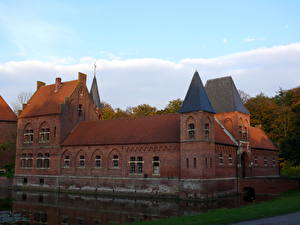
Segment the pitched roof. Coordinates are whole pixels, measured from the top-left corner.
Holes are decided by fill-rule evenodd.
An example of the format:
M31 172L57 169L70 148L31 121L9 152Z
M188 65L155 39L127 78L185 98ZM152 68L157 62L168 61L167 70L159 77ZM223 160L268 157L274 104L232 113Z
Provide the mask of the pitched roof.
M6 102L2 97L1 95L0 98L0 122L1 120L6 121L16 121L17 119L17 118L15 114Z
M25 108L20 115L20 117L26 117L46 115L52 114L56 114L60 113L60 104L64 103L65 97L70 97L79 82L78 80L73 80L75 81L63 82L62 82L60 87L56 93L55 90L55 84L48 85L40 87L34 94L28 102L28 103Z
M274 150L278 150L278 149L272 142L264 132L263 130L257 127L250 127L249 132L250 140L250 144L251 148L268 149Z
M67 146L82 145L96 145L119 144L133 144L156 143L172 143L180 141L180 114L168 114L166 115L159 115L136 118L113 120L87 121L81 122L71 133L68 138L64 141L63 145Z
M222 128L220 124L217 122L213 123L215 124L215 142L220 144L235 145L236 145L226 133L225 134L224 128Z
M215 113L215 111L212 106L204 88L198 72L196 71L193 76L192 80L186 95L181 108L179 112L184 113L196 111L204 111L208 112Z
M90 92L90 97L91 95L94 105L98 106L97 107L97 108L101 108L101 104L98 88L96 77L97 76L94 76Z
M242 102L241 98L239 94L231 77L227 76L228 77L223 77L209 80L206 82L205 89L208 96L212 105L216 112L217 113L238 111L247 114L249 114L249 112L245 107Z

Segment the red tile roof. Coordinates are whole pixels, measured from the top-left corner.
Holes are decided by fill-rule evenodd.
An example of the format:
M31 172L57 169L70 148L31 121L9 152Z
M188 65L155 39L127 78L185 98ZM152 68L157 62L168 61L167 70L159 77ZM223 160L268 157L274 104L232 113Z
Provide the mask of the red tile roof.
M218 143L231 145L235 145L235 144L230 138L224 131L222 127L216 122L215 123L215 142Z
M57 92L55 92L55 84L48 85L40 87L34 94L29 101L25 108L22 112L20 116L21 117L41 116L42 115L56 114L60 113L60 104L64 103L65 97L70 97L73 92L77 86L78 82L78 80L73 80L75 81L64 82L60 83L62 84L60 88L59 88Z
M180 143L180 114L168 114L166 115L159 115L136 118L113 120L89 121L85 121L80 123L63 143L64 146L73 146L96 145L123 144L136 144L159 143ZM224 132L222 128L216 123L215 129L216 133L216 142L220 143L233 145L234 144L228 136Z
M17 119L16 115L15 114L9 106L1 96L0 97L0 122L1 120L8 121L16 121Z
M81 122L78 127L74 130L64 142L63 145L101 145L114 144L157 143L170 143L179 142L180 138L180 114L169 114L167 115L158 115L145 117L125 119L115 120L87 121Z
M250 134L250 144L251 148L268 149L274 150L278 150L278 149L272 142L264 132L263 130L257 127L250 127L249 132L250 130L249 136Z

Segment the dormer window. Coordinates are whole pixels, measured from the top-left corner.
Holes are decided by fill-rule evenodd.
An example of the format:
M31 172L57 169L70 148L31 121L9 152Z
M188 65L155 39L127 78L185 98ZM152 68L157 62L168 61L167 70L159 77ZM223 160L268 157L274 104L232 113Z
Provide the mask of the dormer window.
M206 123L204 127L204 136L205 140L209 140L210 132L210 128L208 123Z
M195 124L194 123L190 123L189 125L188 123L188 138L191 139L195 139Z

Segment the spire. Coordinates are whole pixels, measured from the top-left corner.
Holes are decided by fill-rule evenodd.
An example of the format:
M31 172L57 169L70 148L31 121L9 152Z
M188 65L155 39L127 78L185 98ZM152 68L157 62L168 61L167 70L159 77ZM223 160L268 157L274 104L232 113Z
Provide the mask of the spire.
M209 80L206 82L205 89L213 106L217 113L228 112L232 112L236 111L241 112L247 114L249 114L249 112L245 107L242 102L241 98L235 85L231 77L227 76L228 77L223 77Z
M194 75L183 103L181 108L179 111L180 113L184 113L196 111L204 111L212 113L216 113L215 112L209 100L201 80L197 71L195 71Z
M98 88L96 77L95 74L93 80L92 85L90 91L90 96L92 97L93 101L93 103L98 107L96 108L101 108L101 104Z

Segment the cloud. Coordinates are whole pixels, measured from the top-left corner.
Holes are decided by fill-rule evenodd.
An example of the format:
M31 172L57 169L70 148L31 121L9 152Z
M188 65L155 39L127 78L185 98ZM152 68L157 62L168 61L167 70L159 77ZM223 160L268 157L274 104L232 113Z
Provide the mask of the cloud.
M218 77L232 75L238 89L240 89L253 96L262 92L268 95L274 95L280 87L287 89L300 85L300 42L287 45L279 46L268 48L262 48L249 51L236 53L214 58L191 58L183 59L178 62L174 62L167 60L152 58L130 59L125 60L117 59L97 59L90 57L85 57L78 60L71 58L59 59L51 61L40 61L36 60L14 61L6 62L0 64L0 93L9 103L13 102L18 94L23 91L35 91L35 81L39 80L44 81L49 84L54 82L55 77L61 76L63 81L77 79L77 73L80 71L88 74L88 84L90 87L95 61L97 64L97 75L101 98L105 101L110 103L114 107L126 108L128 106L133 106L144 103L150 104L160 108L164 107L170 100L178 98L184 98L194 71L197 69L204 83L209 79Z
M266 39L262 38L258 38L252 37L248 37L246 38L242 41L246 42L250 43L248 42L262 41Z
M223 43L226 44L228 43L228 40L227 39L223 39Z

